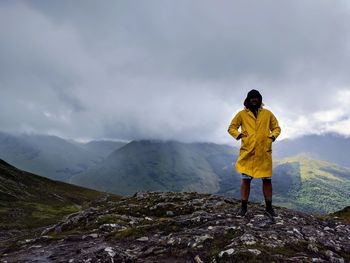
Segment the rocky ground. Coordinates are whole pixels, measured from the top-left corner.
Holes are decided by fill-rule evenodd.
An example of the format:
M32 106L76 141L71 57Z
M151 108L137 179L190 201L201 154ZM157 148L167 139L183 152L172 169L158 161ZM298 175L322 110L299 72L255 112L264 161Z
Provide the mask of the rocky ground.
M89 209L70 215L57 224L26 235L16 239L17 232L7 233L8 239L6 246L0 249L0 262L168 262L331 262L350 262L350 225L334 219L322 220L313 216L278 207L274 208L279 216L273 219L264 215L264 207L258 204L249 204L249 212L245 218L239 218L234 215L241 204L236 200L210 194L162 192L146 192L112 201L108 197L92 204Z

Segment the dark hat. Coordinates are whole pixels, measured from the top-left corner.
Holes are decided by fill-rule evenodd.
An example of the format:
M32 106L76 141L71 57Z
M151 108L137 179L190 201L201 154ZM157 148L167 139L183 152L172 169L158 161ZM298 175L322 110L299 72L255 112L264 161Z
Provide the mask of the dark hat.
M248 108L252 108L252 106L250 104L249 100L252 98L258 98L259 100L259 104L257 105L258 109L261 105L262 103L262 96L259 91L252 89L252 90L248 92L247 97L244 102L244 106Z
M254 89L252 89L252 90L248 92L247 97L247 99L256 98L258 98L261 102L262 100L262 96L259 91L258 91Z

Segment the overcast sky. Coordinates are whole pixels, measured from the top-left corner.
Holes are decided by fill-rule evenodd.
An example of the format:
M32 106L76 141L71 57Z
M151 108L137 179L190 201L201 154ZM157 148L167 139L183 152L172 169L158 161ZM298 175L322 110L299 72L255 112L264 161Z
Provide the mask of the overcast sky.
M243 100L250 89L258 89L262 94L266 108L270 109L279 120L282 130L281 138L291 138L311 133L336 132L350 137L350 4L348 0L310 1L299 0L252 1L154 0L135 1L2 1L0 7L0 130L14 132L29 132L58 135L65 138L84 139L171 139L183 141L207 141L226 143L234 139L226 132L233 115L243 108Z

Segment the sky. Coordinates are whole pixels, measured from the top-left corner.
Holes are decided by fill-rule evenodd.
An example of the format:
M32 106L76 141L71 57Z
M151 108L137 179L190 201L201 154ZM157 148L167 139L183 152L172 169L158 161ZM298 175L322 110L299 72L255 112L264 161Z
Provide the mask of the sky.
M243 108L243 102L248 91L255 88L262 94L265 107L273 112L279 121L282 131L280 139L297 137L307 134L337 133L349 137L350 132L350 3L346 0L246 1L167 0L83 1L18 1L0 0L0 131L48 134L77 140L106 139L126 140L147 139L177 140L186 142L205 141L220 143L229 143L234 140L227 132L228 126L235 114Z

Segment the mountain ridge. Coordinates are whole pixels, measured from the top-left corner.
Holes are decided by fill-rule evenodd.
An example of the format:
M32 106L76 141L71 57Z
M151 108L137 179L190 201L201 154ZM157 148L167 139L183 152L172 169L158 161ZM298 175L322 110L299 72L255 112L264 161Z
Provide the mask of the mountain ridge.
M59 218L70 213L79 211L84 204L103 197L107 194L93 190L72 185L62 182L55 181L19 169L0 159L0 229L16 228L18 230L25 228L35 227L44 223L54 222Z
M311 135L307 135L293 139L286 139L281 141L277 141L273 149L276 158L280 159L285 157L292 156L302 153L307 154L316 159L320 159L325 161L329 161L337 164L343 166L350 168L350 159L348 158L350 146L350 138L342 136L338 134L332 133L325 133L327 134L317 135L313 134Z
M113 152L103 161L85 173L74 176L70 182L85 186L94 186L101 190L110 191L120 194L132 194L139 190L193 190L213 192L217 191L219 186L219 178L215 177L213 169L209 162L210 155L224 151L230 156L235 151L232 147L225 145L219 145L208 143L183 143L175 141L138 140L132 142ZM134 182L139 182L143 180L145 184L138 188L133 188ZM105 181L105 187L101 182Z
M32 135L24 134L14 135L0 132L0 158L9 162L20 168L49 178L63 181L67 181L74 174L84 170L100 161L99 157L93 153L89 152L83 148L73 144L59 137L50 135Z
M67 144L74 148L65 147L64 139L51 136L38 136L26 135L20 140L12 140L13 144L0 143L0 155L1 147L8 146L2 153L6 155L14 151L20 156L25 156L31 167L35 167L35 173L46 176L49 168L55 179L78 184L117 194L130 195L137 191L147 190L172 191L193 191L215 193L239 198L240 175L235 172L234 164L239 150L231 146L205 142L199 143L184 143L172 140L136 140L120 147L109 154L107 153L117 145L109 142L105 145L97 143L96 151L102 150L107 157L101 157L97 152L91 165L86 163L87 159L83 156L76 158L80 152L94 151L85 149L78 142L77 145ZM349 191L348 182L350 173L348 169L332 163L327 164L317 161L301 162L297 160L282 163L278 158L278 145L284 141L274 144L274 174L273 178L275 202L284 206L312 213L324 213L333 212L347 205L346 199ZM252 180L251 201L263 201L260 180ZM332 135L314 137L321 139L333 140ZM317 192L317 197L326 201L319 203L317 198L312 197L313 192ZM338 138L343 145L348 139ZM8 161L22 169L27 170L14 162ZM309 176L313 175L314 180L304 180ZM4 142L4 136L0 134L0 142ZM76 166L75 160L81 161L81 165ZM31 147L32 144L41 146L39 148ZM319 147L328 146L321 143ZM332 180L331 175L335 178L340 180ZM13 139L15 137L7 136L7 138ZM340 151L339 155L346 156ZM86 179L85 174L90 174ZM323 192L321 196L318 192ZM29 146L26 142L30 142Z
M130 143L110 155L106 159L89 171L72 177L72 183L88 187L96 187L97 189L123 195L131 195L136 192L148 190L153 191L194 191L221 194L239 199L241 175L235 171L234 164L239 150L229 146L201 143L188 143L141 140ZM275 161L273 179L275 203L295 209L312 213L327 213L336 211L349 204L348 200L350 189L350 169L324 161L314 160L304 156L298 157L291 157ZM253 180L251 190L250 199L255 202L263 200L261 189L261 180ZM318 202L317 198L329 198L323 203ZM195 185L190 183L194 181L202 183ZM318 194L313 194L314 190ZM207 177L203 178L204 173Z

